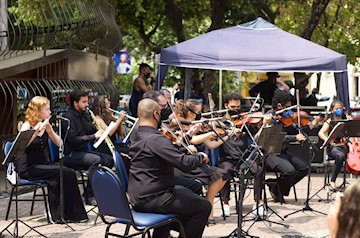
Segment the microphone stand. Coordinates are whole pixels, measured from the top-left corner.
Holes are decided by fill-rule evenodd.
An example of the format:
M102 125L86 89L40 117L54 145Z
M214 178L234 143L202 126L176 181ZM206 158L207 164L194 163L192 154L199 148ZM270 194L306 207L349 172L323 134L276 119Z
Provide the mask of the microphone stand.
M66 222L65 218L64 205L64 190L63 171L63 158L64 156L63 151L64 145L70 126L70 122L69 120L65 120L66 121L68 126L67 127L63 142L59 147L59 159L60 179L60 203L61 217L60 219L62 224L64 224L68 227L73 231L76 231ZM58 117L59 121L60 119L59 128L59 134L60 138L62 138L61 133L62 125L61 120L63 120L61 117Z
M297 129L305 136L306 140L309 144L309 158L308 171L307 178L308 176L307 191L307 197L305 203L305 207L303 207L303 208L288 214L283 217L286 218L291 215L295 214L299 212L310 211L316 213L323 214L321 215L326 215L325 213L312 209L309 204L310 196L310 184L311 178L310 180L311 174L311 165L312 161L315 156L315 150L318 150L311 140L310 141L309 137L304 131L299 124L298 125L292 117L289 117L292 119L293 123Z

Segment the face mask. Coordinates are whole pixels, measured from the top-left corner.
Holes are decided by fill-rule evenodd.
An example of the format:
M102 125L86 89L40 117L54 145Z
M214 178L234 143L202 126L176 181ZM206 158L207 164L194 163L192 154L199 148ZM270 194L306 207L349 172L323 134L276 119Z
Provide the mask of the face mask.
M230 110L232 109L228 110L228 113L231 115L229 116L234 116L239 114L239 111L237 110Z
M157 113L156 113L159 117L159 121L154 115L154 118L157 122L158 123L157 128L158 129L160 129L162 124L161 118L159 114Z
M149 78L151 74L150 72L146 74L145 73L145 78Z
M201 118L201 114L197 114L196 112L196 115L195 120L200 120Z
M293 112L291 110L287 110L283 112L282 111L282 116L286 118L290 118Z
M336 110L334 113L335 116L340 117L343 115L343 109L339 108L337 109Z
M160 117L161 115L161 120L167 120L170 114L172 113L171 108L167 107L169 108L161 109Z

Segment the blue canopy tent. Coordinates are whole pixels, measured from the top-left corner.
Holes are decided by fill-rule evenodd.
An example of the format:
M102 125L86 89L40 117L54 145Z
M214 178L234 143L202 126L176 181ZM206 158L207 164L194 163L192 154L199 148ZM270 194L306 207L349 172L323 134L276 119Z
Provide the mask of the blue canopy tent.
M336 81L338 99L343 101L346 108L350 110L349 103L349 94L347 72L347 60L346 56L302 38L284 31L261 18L257 18L256 20L236 26L212 31L197 37L180 43L174 46L166 48L161 51L158 86L159 88L162 84L169 65L180 67L222 70L251 71L283 71L306 72L334 72Z

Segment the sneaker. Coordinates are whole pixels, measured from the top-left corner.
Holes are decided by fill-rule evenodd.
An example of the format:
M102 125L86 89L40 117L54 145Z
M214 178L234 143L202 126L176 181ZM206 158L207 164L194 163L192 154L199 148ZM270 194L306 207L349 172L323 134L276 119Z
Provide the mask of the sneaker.
M97 204L95 197L89 197L87 198L86 199L86 205L89 205L96 206Z
M222 216L225 215L225 217L230 217L230 206L228 204L224 204L223 206L223 210L224 214L222 214Z
M259 205L257 209L256 204L254 204L252 208L252 213L255 215L260 215L258 216L263 217L267 215L267 212L263 205Z

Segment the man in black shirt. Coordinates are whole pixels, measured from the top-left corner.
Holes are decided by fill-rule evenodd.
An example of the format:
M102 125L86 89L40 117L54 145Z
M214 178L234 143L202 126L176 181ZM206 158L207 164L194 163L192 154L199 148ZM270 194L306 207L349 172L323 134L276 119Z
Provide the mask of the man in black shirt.
M180 186L175 186L174 167L186 172L188 172L204 163L208 161L207 155L203 153L199 153L194 155L189 155L182 153L173 145L171 141L161 135L158 131L160 124L160 114L161 108L154 100L148 99L143 99L138 104L139 128L132 135L132 141L129 153L131 159L128 192L134 210L144 212L150 212L167 214L168 213L177 214L183 224L185 229L186 237L197 238L201 237L209 216L211 209L211 204L188 189ZM155 229L153 237L168 237L171 226L164 227Z
M249 92L250 96L254 96L253 97L257 96L258 93L260 93L260 97L264 99L264 104L269 105L271 105L272 101L273 96L274 98L274 93L277 88L276 81L277 83L277 78L280 77L278 73L276 72L267 72L266 74L268 78L268 79L259 83L250 89Z
M88 169L99 164L112 168L114 164L113 158L109 155L94 151L88 153L87 144L99 139L103 131L99 130L97 131L89 120L85 113L88 106L88 93L83 91L75 90L70 95L70 100L71 106L67 112L63 116L69 119L70 127L65 141L64 162L65 166L76 169ZM90 180L88 180L86 191L84 191L84 196L87 204L94 205L96 204L91 187ZM62 121L62 136L65 136L68 125L66 121Z
M285 202L283 196L288 196L291 188L293 186L303 178L305 177L308 171L309 162L305 159L288 151L287 146L289 142L302 141L306 140L305 136L297 129L295 124L282 129L286 134L280 155L269 155L266 159L266 164L267 170L279 172L280 176L277 180L277 184L268 186L270 187L271 194L275 202ZM292 95L286 91L277 90L272 101L272 110L268 111L267 114L276 115L276 111L278 111L291 106ZM302 128L304 132L308 132L316 126L321 119L320 117L316 117L310 124ZM293 113L289 110L285 110L281 115L283 117L289 117ZM280 122L273 120L268 124L272 125L280 123ZM281 194L279 194L277 186L279 186Z

